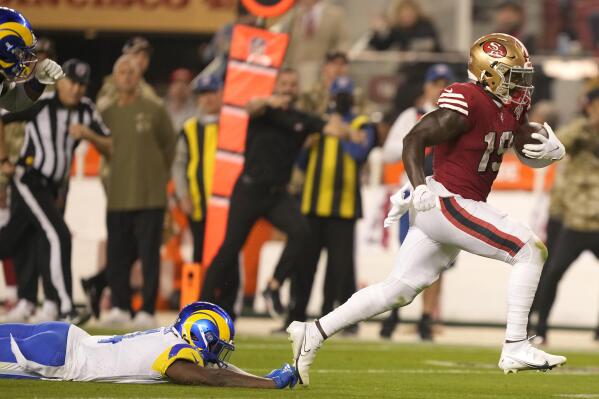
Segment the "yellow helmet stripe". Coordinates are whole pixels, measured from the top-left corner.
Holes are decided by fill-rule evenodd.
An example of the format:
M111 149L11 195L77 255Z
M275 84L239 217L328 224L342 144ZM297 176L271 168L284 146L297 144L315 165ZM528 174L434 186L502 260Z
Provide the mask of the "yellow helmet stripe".
M13 63L6 62L0 59L0 67L4 68L8 68L13 66L15 64Z
M184 324L184 330L189 338L191 334L190 332L193 325L197 320L204 319L208 316L214 321L215 321L219 330L219 338L227 342L231 339L230 336L230 331L228 326L226 322L222 316L216 312L208 310L201 310L194 313L188 317Z
M11 31L21 37L27 47L32 47L34 44L34 37L32 32L25 26L19 23L15 22L6 22L1 24L0 25L0 31L4 31L6 30ZM0 36L0 38L7 36L6 34Z

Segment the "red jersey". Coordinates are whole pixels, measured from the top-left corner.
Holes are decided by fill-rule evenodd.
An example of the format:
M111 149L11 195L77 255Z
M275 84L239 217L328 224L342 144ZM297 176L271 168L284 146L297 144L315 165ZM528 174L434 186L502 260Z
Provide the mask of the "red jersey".
M468 121L470 129L462 135L451 141L434 146L433 159L433 175L436 180L444 185L448 190L465 198L485 202L499 170L504 152L511 147L513 140L513 135L520 123L516 117L513 110L494 100L479 85L472 83L455 83L446 88L441 95L437 103L440 108L450 109L463 115ZM519 120L523 120L523 112L519 112Z

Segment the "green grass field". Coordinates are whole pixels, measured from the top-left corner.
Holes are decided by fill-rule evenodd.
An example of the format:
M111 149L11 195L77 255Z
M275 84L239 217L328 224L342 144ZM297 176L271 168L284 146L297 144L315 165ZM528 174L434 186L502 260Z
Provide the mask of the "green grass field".
M298 388L291 390L257 390L178 386L170 384L150 385L129 385L89 383L0 380L0 398L145 398L249 398L417 398L428 399L507 398L511 399L558 398L599 398L599 353L565 353L569 358L568 366L546 373L530 372L505 375L496 366L499 351L486 348L448 346L429 344L399 344L342 340L332 340L322 349L313 367L310 389ZM237 341L237 350L232 359L233 363L251 372L263 375L290 359L290 345L282 338L242 338Z

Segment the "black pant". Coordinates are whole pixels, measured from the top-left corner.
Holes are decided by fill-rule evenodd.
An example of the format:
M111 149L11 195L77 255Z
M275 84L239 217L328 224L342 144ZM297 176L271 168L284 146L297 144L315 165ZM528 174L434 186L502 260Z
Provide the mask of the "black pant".
M240 281L238 262L238 256L252 228L258 219L263 217L270 221L273 225L287 235L287 243L276 268L274 278L280 282L284 281L295 267L302 252L309 233L308 225L295 203L284 187L272 187L250 183L243 176L238 179L231 198L225 239L206 274L202 292L202 300L216 303L223 307L234 319L235 315L234 308L237 297Z
M355 226L355 219L325 218L308 216L307 220L310 227L310 237L308 246L305 252L305 262L302 268L297 268L292 276L291 295L288 322L295 320L302 321L306 319L306 309L312 288L314 277L322 249L327 248L327 265L324 290L324 299L322 313L326 314L333 310L336 305L346 302L356 290L354 256Z
M131 297L130 276L132 266L136 259L141 258L144 285L142 290L143 304L142 310L150 314L154 314L158 288L160 265L160 250L162 238L164 215L164 208L130 211L107 211L108 248L107 253L107 276L108 284L111 289L112 305L124 310L131 310Z
M537 292L539 320L537 330L537 334L545 336L547 329L547 321L557 293L557 287L561 279L569 267L578 257L583 251L588 250L592 251L597 258L599 258L599 231L586 232L576 231L563 226L561 230L551 253L552 255L549 262L545 265L546 272Z
M556 242L562 228L562 223L561 219L550 217L547 223L546 232L547 237L545 242L548 252L548 257L544 265L539 282L535 297L531 309L531 313L538 311L540 291L541 292L545 291L544 286L547 275L549 269L548 265L551 260L555 247Z
M193 247L193 262L198 263L202 263L205 232L205 221L194 221L189 217L189 222L190 230L192 235Z
M33 302L37 300L37 280L38 272L42 276L46 298L59 302L61 312L66 313L72 309L71 252L71 236L61 211L55 205L58 191L57 186L36 171L18 167L11 183L10 221L0 231L0 259L14 257L20 296Z

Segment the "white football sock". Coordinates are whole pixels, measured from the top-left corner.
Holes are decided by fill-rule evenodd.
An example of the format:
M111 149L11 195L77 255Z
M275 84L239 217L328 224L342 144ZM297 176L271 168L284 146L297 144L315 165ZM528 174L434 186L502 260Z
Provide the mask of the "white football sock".
M390 277L381 282L367 287L353 294L345 303L326 315L319 319L320 324L325 334L329 337L341 330L354 324L360 321L368 319L383 312L388 310L394 306L405 306L411 302L419 291L413 288L393 277Z
M505 337L506 341L518 341L527 339L527 331L528 317L536 291L545 259L546 253L543 244L533 236L520 251L515 258L515 262L509 279L508 290L508 305L506 335Z

